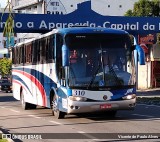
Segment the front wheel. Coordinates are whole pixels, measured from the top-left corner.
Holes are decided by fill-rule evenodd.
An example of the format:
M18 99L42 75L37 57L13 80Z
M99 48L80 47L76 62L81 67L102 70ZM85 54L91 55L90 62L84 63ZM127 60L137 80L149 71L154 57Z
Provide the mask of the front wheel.
M65 114L65 113L60 111L58 108L58 106L57 95L55 95L53 96L52 107L52 113L57 119L61 119L64 118Z

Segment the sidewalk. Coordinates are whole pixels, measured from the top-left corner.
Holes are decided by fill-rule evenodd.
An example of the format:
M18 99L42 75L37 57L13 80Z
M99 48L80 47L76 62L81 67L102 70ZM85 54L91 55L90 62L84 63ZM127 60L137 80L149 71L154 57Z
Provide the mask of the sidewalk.
M160 97L160 88L153 88L153 89L139 90L137 90L137 97L145 97L150 98L153 97L151 98L156 97Z

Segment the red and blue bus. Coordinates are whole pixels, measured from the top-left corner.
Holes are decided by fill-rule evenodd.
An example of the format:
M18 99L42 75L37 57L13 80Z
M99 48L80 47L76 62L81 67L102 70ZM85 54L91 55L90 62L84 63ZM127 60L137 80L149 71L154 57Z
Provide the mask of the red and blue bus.
M136 78L137 56L138 54L139 63L144 65L144 53L142 49L139 45L133 45L130 35L126 31L113 29L103 28L75 27L70 28L55 29L50 32L29 40L16 44L13 48L12 52L13 64L12 68L13 84L13 96L18 100L20 100L24 109L32 109L37 107L35 106L42 106L51 108L53 115L57 118L64 118L66 114L76 114L94 112L102 112L108 115L115 115L118 110L134 110L136 103Z

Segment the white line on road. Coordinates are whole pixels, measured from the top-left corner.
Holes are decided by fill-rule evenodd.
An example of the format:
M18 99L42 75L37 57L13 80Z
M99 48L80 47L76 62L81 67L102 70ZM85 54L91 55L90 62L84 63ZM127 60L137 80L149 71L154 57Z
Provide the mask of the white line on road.
M135 114L131 114L133 115L146 117L155 117L153 116L147 115Z
M55 124L61 125L63 124L55 121L48 121Z
M38 117L34 115L28 115L28 116L40 119L42 117Z
M18 113L21 112L13 109L9 109L14 112Z
M83 131L78 131L78 133L86 133Z
M4 109L6 107L0 107Z
M94 141L98 141L100 140L95 137L91 135L86 133L83 131L76 131L81 134L82 134L87 137L93 140Z

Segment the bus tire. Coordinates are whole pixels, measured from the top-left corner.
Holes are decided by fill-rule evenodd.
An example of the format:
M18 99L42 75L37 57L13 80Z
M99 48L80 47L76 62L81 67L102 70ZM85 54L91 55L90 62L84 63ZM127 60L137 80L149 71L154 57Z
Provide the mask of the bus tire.
M29 104L29 108L32 109L36 109L37 105L33 104Z
M23 91L22 89L20 99L21 100L21 104L23 109L26 110L30 108L30 104L26 102L25 103Z
M58 119L63 119L65 115L65 113L59 110L58 107L58 103L56 97L57 99L57 95L55 95L53 96L52 107L52 114Z

